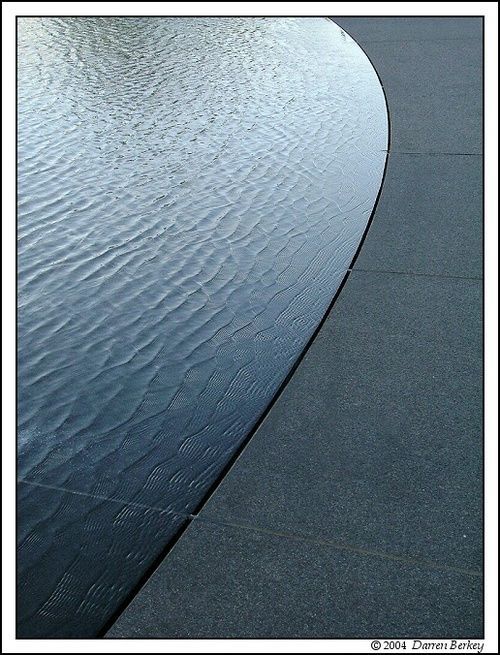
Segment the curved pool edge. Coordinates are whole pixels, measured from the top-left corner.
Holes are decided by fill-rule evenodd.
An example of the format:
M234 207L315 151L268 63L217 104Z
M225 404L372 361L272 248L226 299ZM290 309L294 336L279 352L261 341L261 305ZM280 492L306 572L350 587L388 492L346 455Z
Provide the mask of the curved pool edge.
M467 356L478 357L474 350L481 335L464 312L463 299L480 314L480 281L470 274L463 282L457 275L426 275L422 273L355 269L347 272L353 283L340 296L340 289L333 302L342 301L342 313L348 317L335 329L335 312L325 318L307 349L315 357L307 367L296 368L287 391L266 415L268 419L248 446L184 537L148 586L107 635L111 638L141 636L283 638L371 638L389 633L393 636L432 638L454 637L482 638L484 630L482 623L480 569L465 557L458 557L451 540L448 544L436 524L430 524L431 538L445 540L442 554L436 546L425 559L402 553L393 528L393 549L363 550L363 544L340 542L335 536L329 540L317 524L315 531L296 522L308 511L298 505L305 481L314 486L315 476L299 463L296 477L286 448L269 453L270 463L259 453L275 433L287 444L285 423L289 413L298 426L290 425L290 434L298 440L309 427L307 403L299 398L316 374L324 379L320 350L328 351L328 363L341 363L333 348L332 333L341 338L340 348L346 347L342 384L346 385L353 370L360 379L371 374L367 364L355 353L347 336L349 323L362 318L359 301L363 300L373 327L404 330L407 345L412 343L411 320L420 319L433 341L436 356L443 356L443 346L434 340L447 321L447 315L467 321L462 347ZM453 407L452 389L444 383L439 399L426 396L424 370L417 368L414 379L422 415L431 415L430 403ZM379 341L371 340L363 345L375 362L390 356L392 345L387 334L377 331ZM424 482L420 471L409 468L417 465L408 451L397 474L411 484ZM387 156L382 187L398 188L404 179L396 163L389 168ZM423 508L447 526L446 513L456 517L457 507L450 502ZM375 513L384 529L383 516L378 517L375 504L384 500L375 471L367 483ZM362 287L366 284L388 303L389 317L382 318ZM453 459L457 456L457 446L450 446L445 426L433 436ZM405 40L404 27L388 20L384 23L393 40ZM393 112L400 114L407 90L392 91ZM419 544L418 526L408 522L409 548ZM369 453L374 459L381 454L390 457L389 442L381 441L379 448ZM330 423L315 427L316 431L330 429L340 439L335 424L322 413L320 418ZM439 497L438 468L426 481ZM328 514L317 496L312 507L328 523ZM407 411L411 408L395 390L389 399ZM206 589L207 616L199 613L198 597ZM396 49L388 47L380 56L389 68ZM144 607L153 600L162 609L145 618ZM434 462L433 444L427 444L419 433L426 455ZM369 241L377 202L361 244ZM465 463L457 471L447 470L456 483L464 473ZM403 507L409 518L418 511L409 500ZM414 182L423 188L427 181L423 168ZM328 394L319 387L317 401L329 404ZM374 403L383 400L382 387L373 389ZM481 497L480 480L473 481L472 494ZM453 172L453 152L442 156ZM435 325L427 315L438 309L441 313ZM417 364L403 354L402 365L410 367ZM471 506L462 492L456 505ZM431 189L432 197L442 211L437 189ZM288 484L274 486L273 464L279 480ZM326 581L332 597L330 604L324 598ZM417 40L422 57L429 44ZM472 405L476 429L479 408ZM249 621L245 631L239 624L243 616ZM473 548L481 540L472 530ZM443 49L453 53L454 44L446 43ZM463 387L467 400L471 400L470 389ZM394 321L398 315L405 321L402 326ZM195 560L194 553L202 554L202 563ZM352 269L361 251L361 246L351 264ZM363 26L363 18L349 20ZM160 612L172 612L166 620ZM204 569L208 580L201 584ZM431 233L424 236L430 246ZM355 459L357 451L347 449ZM377 426L384 434L382 420ZM473 380L480 386L480 375ZM306 614L311 605L316 611ZM279 490L288 498L280 499ZM272 618L266 622L266 611Z
M344 284L359 255L367 236L373 221L375 214L382 192L386 176L391 146L391 117L389 104L386 91L383 82L377 69L365 48L347 30L337 23L331 18L327 18L343 31L356 43L367 59L376 75L383 93L385 104L387 123L387 142L386 153L382 177L379 189L369 218L367 224L357 248L354 254L347 273L342 284ZM333 306L335 299L333 299L331 307L326 312L325 317Z
M116 611L103 628L100 635L109 638L113 638L113 632L112 628L145 586L158 568L167 558L189 528L203 510L231 470L235 466L254 436L274 407L293 378L298 368L317 338L326 321L335 309L335 305L347 282L369 232L382 192L387 171L390 150L391 136L391 126L389 105L385 89L379 74L367 52L353 36L331 18L324 18L349 36L364 54L376 75L383 93L385 105L387 125L387 145L380 185L368 220L355 252L347 269L330 303L310 337L272 398L270 402L247 435L231 457L204 497L188 519L166 546L163 552L158 556L136 588Z
M120 532L125 531L125 536L121 536L122 541L131 551L133 555L142 554L149 549L149 554L153 555L157 552L158 544L148 540L148 531L158 542L158 536L163 535L162 545L167 540L166 536L171 528L168 523L169 512L161 505L127 502L127 498L112 497L108 494L95 494L74 484L66 484L59 486L52 484L50 480L22 479L20 483L22 490L20 495L22 508L38 518L40 513L39 508L48 505L56 499L59 504L56 508L57 513L62 506L65 521L70 520L70 530L63 522L61 533L57 535L57 553L66 556L77 553L76 557L82 557L78 550L82 551L84 561L89 555L89 550L101 551L105 557L110 557L109 551L105 553L107 547L112 549L116 548L116 542L106 546L106 540L109 536L110 530L104 523L108 523L116 518L110 510L110 503L120 503L123 507L123 511L117 512L123 516L134 514L141 514L140 518L129 519L128 528L135 521L144 520L146 524L141 543L132 545L127 539L125 521L120 519L119 524ZM93 604L95 600L99 607L99 594L105 594L110 591L109 581L101 579L98 585L93 585L85 590L85 580L71 569L74 563L70 562L69 571L64 571L64 575L59 579L61 571L56 561L50 558L50 553L45 553L43 565L45 569L42 575L48 575L48 578L57 583L54 593L50 593L48 598L44 599L39 607L42 611L40 615L25 615L19 631L21 636L25 630L43 632L53 634L49 626L55 624L58 620L61 633L75 636L75 627L79 620L78 616L68 621L69 617L68 605L66 601L74 603L76 599L79 604L78 596L81 594L82 605L78 605L78 610L82 615L82 625L86 625L86 634L90 633L88 626L99 618ZM94 539L98 545L101 539L104 544L89 549L88 544L81 544L82 537L88 538L88 530L86 536L79 531L75 525L82 516L76 516L85 511L92 515L92 526L97 525L99 530L94 533ZM75 508L76 503L70 501L66 504L67 494L78 494L86 510ZM34 596L36 603L38 597L43 596L43 590L37 594L27 594L23 592L20 597L23 603ZM186 519L185 515L173 512L170 518L177 525ZM322 307L329 301L331 288L325 287L329 289L325 295ZM285 387L286 381L291 380L292 372L288 371L285 383L281 383L281 389ZM339 273L343 274L348 261L344 261L339 268ZM116 584L114 579L111 588L119 587L123 582L124 573L121 573L121 584ZM52 525L49 531L58 532L57 525ZM367 212L363 212L361 225L364 225ZM76 630L81 630L76 636L83 635L83 630L80 624ZM372 152L380 153L384 151L380 148L373 148ZM151 519L151 515L157 512L160 518ZM382 169L382 165L377 170L377 182ZM316 323L318 317L315 312L312 324ZM373 195L379 186L373 184ZM30 534L27 543L34 543ZM370 191L370 207L373 200L373 196ZM92 611L96 612L93 618L88 616ZM353 248L349 247L348 256L352 253ZM383 104L379 93L379 105ZM102 511L100 504L108 508ZM34 578L24 578L23 583L29 580ZM337 283L337 277L331 276L333 280ZM73 625L64 625L64 620ZM379 163L382 159L382 155L378 155ZM298 366L298 362L293 367L293 371ZM154 524L157 519L161 525ZM144 571L147 575L148 571L144 566ZM33 584L32 587L36 588L39 585ZM129 577L130 581L137 579ZM326 266L325 271L331 270ZM95 519L96 514L101 518ZM161 520L165 517L164 525ZM365 165L365 172L369 169ZM105 516L105 522L101 519ZM335 286L332 281L331 286ZM72 505L69 509L67 505ZM120 561L117 556L116 561ZM72 577L72 582L68 583ZM50 494L51 498L47 499ZM325 318L326 314L321 319Z

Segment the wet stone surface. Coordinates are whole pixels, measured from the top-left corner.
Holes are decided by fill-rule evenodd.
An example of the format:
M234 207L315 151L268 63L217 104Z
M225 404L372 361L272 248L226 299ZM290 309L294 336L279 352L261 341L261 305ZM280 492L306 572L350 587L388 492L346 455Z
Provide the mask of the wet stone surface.
M206 492L264 410L320 320L350 264L364 230L381 182L387 147L387 118L382 90L374 70L358 46L334 23L321 19L20 18L18 30L18 127L19 479L19 636L96 636Z

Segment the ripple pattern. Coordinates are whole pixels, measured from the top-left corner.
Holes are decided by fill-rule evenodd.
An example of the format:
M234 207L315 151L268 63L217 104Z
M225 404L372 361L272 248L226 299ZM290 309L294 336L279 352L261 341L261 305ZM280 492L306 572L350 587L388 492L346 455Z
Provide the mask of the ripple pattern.
M387 119L383 93L373 68L357 45L334 24L324 19L188 18L20 18L18 32L18 467L23 492L19 494L19 636L95 636L200 500L264 410L321 319L346 272L363 233L381 182L387 147Z

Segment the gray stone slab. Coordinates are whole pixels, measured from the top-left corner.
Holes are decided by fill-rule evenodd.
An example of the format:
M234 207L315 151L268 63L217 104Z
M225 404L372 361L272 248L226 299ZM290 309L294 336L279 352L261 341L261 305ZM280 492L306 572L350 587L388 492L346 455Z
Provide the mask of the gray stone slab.
M465 40L445 41L421 42L405 41L394 43L361 43L372 60L382 80L384 87L390 91L405 90L405 92L428 93L439 99L444 98L449 90L455 88L465 89L470 88L480 93L482 82L482 40Z
M371 41L368 33L371 28L371 18L365 29L363 22L356 21L358 28L349 30L347 23L338 21L359 43L365 50L380 76L387 93L391 123L391 151L474 154L482 154L482 46L480 21L476 18L476 27L472 29L478 38L450 38L454 25L444 21L446 28L440 29L439 23L431 27L432 22L426 23L436 36L436 40L413 40L406 37L407 29L397 30L397 41ZM390 23L383 29L391 30ZM440 31L444 37L438 39Z
M353 272L312 347L264 422L203 510L203 517L301 534L393 554L414 557L438 563L479 570L482 562L482 536L481 285L478 281Z
M482 158L474 156L412 155L392 153L389 158L385 182L375 216L354 268L477 277L482 277L482 237L483 221L482 198Z
M334 21L340 25L355 38L365 42L382 41L403 41L416 40L420 41L437 40L458 40L471 39L480 40L482 36L482 17L476 17L354 17L333 17Z
M482 634L481 593L481 578L449 571L433 570L396 561L337 549L325 544L304 541L252 531L195 522L189 527L182 540L156 572L107 634L107 638L241 638L430 637L480 638Z
M430 82L425 92L414 89L392 92L390 101L391 121L391 152L398 152L472 154L482 154L482 105L481 94L475 87L455 85L435 93Z

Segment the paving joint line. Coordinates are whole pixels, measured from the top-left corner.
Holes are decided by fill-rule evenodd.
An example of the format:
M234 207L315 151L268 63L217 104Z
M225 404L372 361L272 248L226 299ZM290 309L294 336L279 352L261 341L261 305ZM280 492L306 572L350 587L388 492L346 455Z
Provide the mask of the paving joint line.
M449 571L473 577L483 577L482 571L438 563L432 561L409 556L399 555L365 548L346 543L336 541L326 538L320 538L288 532L278 531L258 526L253 526L203 517L199 514L189 515L192 520L212 525L250 531L277 537L290 539L320 545L328 546L338 550L354 553L365 556L376 557L392 561L396 561L410 565L435 570Z
M403 39L392 39L370 40L372 39L362 40L363 44L386 43L392 44L409 43L419 43L423 42L428 43L438 43L459 42L470 41L482 43L482 39L475 37L451 37L449 38L439 38Z
M401 271L381 270L357 268L351 268L347 270L351 273L353 272L370 273L390 274L414 277L425 277L447 279L453 279L477 281L483 281L483 277L469 276L463 276L442 274L436 273L437 274L429 273L421 273L409 271L410 272Z
M343 551L400 562L435 570L445 570L476 577L482 577L482 572L469 569L436 563L428 560L398 555L382 551L378 551L328 539L268 529L257 526L250 526L231 522L219 521L203 517L199 514L185 513L140 503L118 499L112 497L84 492L54 485L45 484L19 478L18 482L32 486L95 499L107 502L111 502L125 506L158 512L179 518L183 518L190 522L197 521L209 524L253 531L278 537L291 539L330 547Z
M392 149L383 151L392 154L416 155L427 156L462 156L479 157L483 157L483 153L470 153L456 152L434 151L411 151L399 150Z

